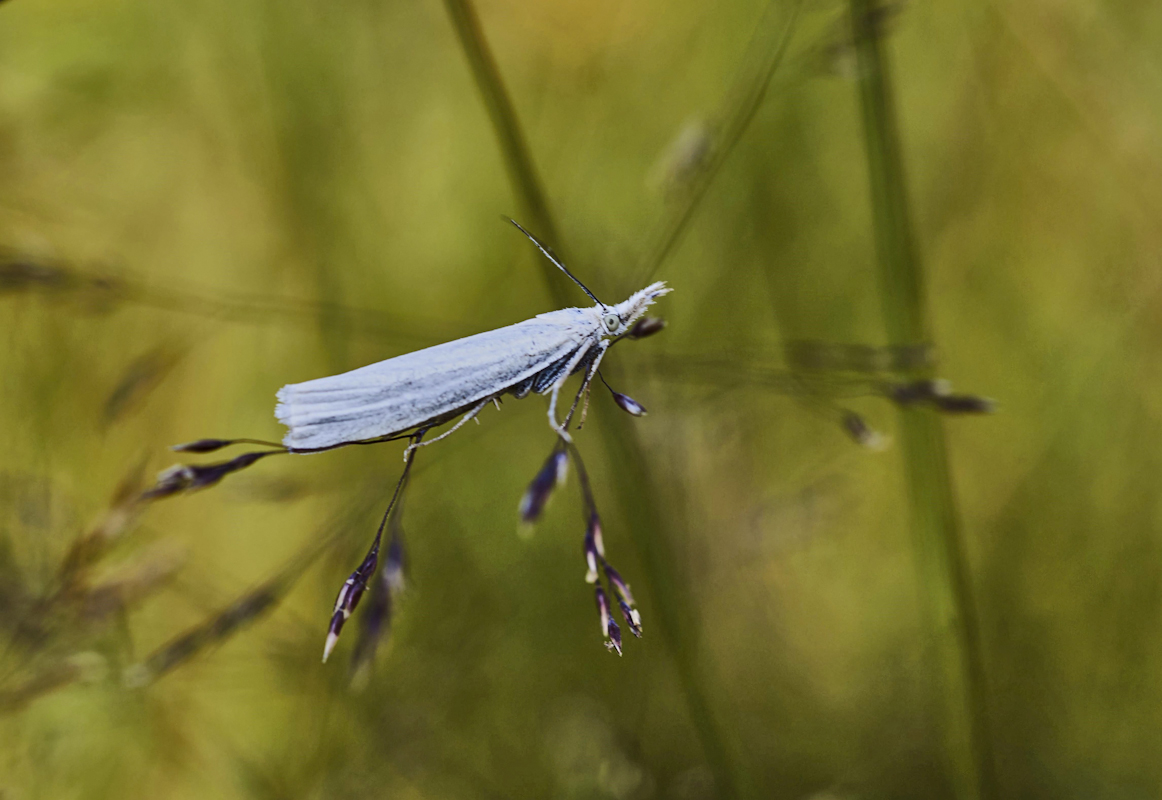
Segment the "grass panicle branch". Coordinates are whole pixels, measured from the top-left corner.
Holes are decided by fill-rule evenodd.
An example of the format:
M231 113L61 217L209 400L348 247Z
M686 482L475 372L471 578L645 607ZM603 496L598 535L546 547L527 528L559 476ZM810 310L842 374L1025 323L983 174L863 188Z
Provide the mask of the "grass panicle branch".
M635 637L642 638L641 616L629 586L607 560L602 525L587 471L576 444L569 443L567 449L575 466L582 494L582 510L586 528L582 549L587 570L585 577L586 582L594 584L602 629L607 648L621 656L622 652L622 641L619 627L610 614L606 591L603 587L598 565L604 573L610 594L616 599L626 624Z
M370 669L380 645L388 638L391 628L395 604L405 588L405 556L402 527L402 515L403 503L401 498L391 510L388 525L390 535L384 562L378 573L378 578L372 583L366 608L361 617L358 637L353 649L349 670L352 683L361 686L370 674Z
M402 500L417 450L426 431L420 431L411 439L404 456L405 464L390 501L384 513L372 543L364 559L342 586L337 597L325 642L322 660L326 662L337 642L342 629L359 603L377 571L379 554L384 532Z
M582 549L586 567L585 582L594 584L602 632L607 648L621 656L623 647L620 628L610 613L609 595L614 597L631 632L639 639L642 635L641 615L628 585L606 559L603 530L588 472L576 443L562 434L557 440L550 454L526 490L519 507L522 525L531 525L538 519L554 489L566 481L569 459L573 460L581 492L581 507L586 528ZM591 374L581 385L562 424L562 430L568 429L583 397L587 402L591 380ZM604 572L608 588L608 593L602 583L599 568ZM582 420L575 428L580 431L585 411L582 408Z

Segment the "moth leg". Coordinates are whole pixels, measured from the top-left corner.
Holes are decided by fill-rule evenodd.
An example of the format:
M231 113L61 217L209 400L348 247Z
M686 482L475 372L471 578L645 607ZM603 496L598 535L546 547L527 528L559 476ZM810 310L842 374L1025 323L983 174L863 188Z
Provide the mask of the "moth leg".
M555 415L555 409L560 389L564 383L559 381L552 387L548 416L550 425L557 434L566 442L572 443L572 438L563 427L557 423Z
M426 441L414 442L408 445L404 452L404 460L406 461L413 450L435 443L450 435L471 420L476 417L478 413L492 401L492 397L481 401L461 417L453 427L435 438Z
M588 372L581 388L582 394L578 395L583 398L581 416L577 427L578 431L584 425L587 415L587 410L589 405L591 384L594 377L596 376L598 368L607 348L603 348L595 359ZM571 417L576 405L576 401L571 409L567 419Z
M583 426L587 418L587 413L589 405L590 395L590 385L587 381L583 388L583 395L581 413L578 423L577 428L579 431Z
M589 347L580 347L570 360L562 371L561 376L552 386L550 403L548 410L548 417L551 428L566 442L572 444L572 439L566 430L567 422L563 425L558 423L556 417L556 407L560 390L577 366L589 351Z
M569 363L561 378L554 384L548 414L551 426L558 435L568 443L572 443L572 438L568 433L566 429L571 419L577 404L576 398L563 424L557 424L555 412L559 391L577 365L588 352L587 348L585 351L580 351ZM577 398L586 390L594 375L605 353L607 346L598 345L598 352L593 363L589 368Z

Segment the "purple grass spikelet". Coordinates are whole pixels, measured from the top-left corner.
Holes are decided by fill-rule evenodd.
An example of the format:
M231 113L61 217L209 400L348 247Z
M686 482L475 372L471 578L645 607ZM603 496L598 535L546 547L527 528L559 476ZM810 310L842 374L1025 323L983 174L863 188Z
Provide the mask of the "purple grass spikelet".
M520 502L519 509L522 524L532 524L538 520L555 488L563 484L567 476L568 456L565 449L558 446L550 454L526 490Z
M240 455L229 461L218 464L190 467L194 472L194 477L189 489L195 490L211 486L219 482L222 478L231 473L246 468L270 453L266 452L252 452Z
M629 587L617 570L607 562L603 561L602 564L606 577L614 591L630 606L634 606L635 602Z
M390 634L397 597L405 591L405 553L402 530L402 499L398 505L393 504L385 521L390 531L390 539L382 564L379 568L375 581L369 587L368 598L360 621L359 634L352 652L349 674L353 686L361 686L368 678L370 666L381 644Z
M902 406L907 406L932 401L935 397L948 396L951 392L951 387L948 381L936 379L924 379L889 385L888 394L894 402Z
M629 586L624 580L618 571L603 559L602 566L608 581L618 601L626 621L634 635L640 638L642 629L641 617Z
M368 599L360 621L359 635L354 646L351 658L349 674L353 683L362 683L367 678L367 668L374 658L380 644L391 630L394 603L393 592L389 585L388 567L386 563L379 571L377 579L368 592Z
M593 533L593 529L591 526L585 537L583 547L583 553L586 561L587 569L585 580L588 583L593 584L597 582L599 576L597 567L599 557Z
M617 405L623 410L636 417L646 416L647 412L643 406L632 398L619 392L613 391L613 397Z
M385 586L392 594L402 593L406 587L405 566L405 554L402 539L395 534L389 544L382 572Z
M351 616L376 573L380 548L384 532L390 522L390 541L386 566L373 589L373 595L382 592L385 597L374 600L369 621L372 631L365 625L363 634L357 643L353 663L355 670L373 653L379 637L390 623L390 596L392 592L392 580L402 589L403 549L400 527L402 498L414 460L414 454L425 432L421 431L410 438L411 443L405 453L405 466L377 530L372 544L362 563L348 578L339 591L325 641L323 659L324 664L336 644L344 624Z
M616 652L619 657L623 655L622 648L622 642L620 628L614 620L610 617L608 632L608 640L605 647L611 651Z
M171 446L170 450L176 452L203 453L209 453L233 444L233 440L207 438Z
M593 542L597 555L603 560L605 556L605 550L601 522L596 510L592 508L588 522L587 535L592 537Z
M378 538L362 563L348 578L339 591L329 626L324 648L323 661L325 663L338 640L342 628L357 606L375 572L378 560L379 544Z
M599 615L599 622L601 630L603 636L607 636L608 627L610 620L610 612L608 602L608 598L602 586L599 583L595 588L595 598Z
M626 335L629 339L641 339L655 334L663 330L667 324L664 319L657 317L646 316L641 318L637 321Z
M888 444L888 438L879 432L870 427L863 417L853 411L845 410L841 422L845 431L853 441L870 450L878 451L886 448Z
M142 500L159 499L188 489L192 483L194 476L194 472L192 468L186 465L176 464L160 472L157 477L155 486L143 492L141 496Z
M569 462L568 455L565 449L561 448L557 452L555 456L555 463L556 473L555 471L556 487L563 487L567 479Z
M630 606L625 602L619 598L618 602L624 618L631 632L636 638L641 638L642 632L640 615L637 609Z
M886 395L899 405L905 407L923 403L943 413L954 414L985 414L994 412L996 405L994 400L982 396L967 394L953 394L951 385L946 379L929 379L887 385Z
M646 415L646 410L642 405L632 398L614 390L600 373L598 374L602 382L611 393L617 405L631 415L639 417Z
M194 491L215 485L227 475L245 468L267 456L283 452L278 450L247 452L228 461L202 465L175 465L159 473L155 486L142 493L140 500L155 500L185 491Z
M600 619L601 630L608 650L615 651L620 657L622 654L620 628L611 616L607 593L599 583L595 590L595 596Z
M941 412L953 414L988 414L996 411L996 402L990 398L973 395L944 395L933 398L932 403Z

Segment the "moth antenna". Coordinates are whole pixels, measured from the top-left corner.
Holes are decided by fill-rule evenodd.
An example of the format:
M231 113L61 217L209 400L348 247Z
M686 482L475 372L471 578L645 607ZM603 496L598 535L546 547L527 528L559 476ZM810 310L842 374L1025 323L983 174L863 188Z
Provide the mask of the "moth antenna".
M573 275L557 257L550 247L544 244L512 218L503 217L530 239L539 250L556 266L582 289L594 302L603 307L608 307L604 303L597 298L577 277Z

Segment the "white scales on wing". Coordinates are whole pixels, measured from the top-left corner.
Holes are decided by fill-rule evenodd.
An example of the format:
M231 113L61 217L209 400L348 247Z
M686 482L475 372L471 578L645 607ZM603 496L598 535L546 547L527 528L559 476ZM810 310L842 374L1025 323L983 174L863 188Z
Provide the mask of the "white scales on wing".
M510 391L520 398L529 392L554 393L549 416L557 427L553 412L557 391L568 376L582 368L595 369L608 346L630 328L656 298L670 291L661 281L639 291L620 304L555 310L516 324L417 351L344 373L283 387L278 393L277 418L289 428L283 443L294 450L310 450L400 433L472 408Z

